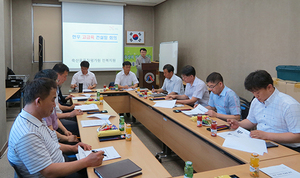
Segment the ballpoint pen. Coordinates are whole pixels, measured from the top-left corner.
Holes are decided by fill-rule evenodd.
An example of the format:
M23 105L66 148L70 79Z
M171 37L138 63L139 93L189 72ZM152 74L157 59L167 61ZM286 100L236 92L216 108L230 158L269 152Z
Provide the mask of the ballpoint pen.
M93 153L97 153L99 151L95 150L92 150ZM102 154L104 156L108 156L106 154Z

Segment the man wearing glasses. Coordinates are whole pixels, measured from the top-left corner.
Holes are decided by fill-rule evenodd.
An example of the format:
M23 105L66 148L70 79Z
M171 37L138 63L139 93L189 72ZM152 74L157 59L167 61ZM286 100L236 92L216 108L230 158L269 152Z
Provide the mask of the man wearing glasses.
M209 111L205 113L211 117L216 117L224 120L231 119L240 120L240 112L241 114L240 105L240 101L238 95L232 90L226 86L224 85L223 78L220 73L214 72L213 72L206 78L207 85L210 91L211 91L209 100L208 105L206 108L210 110Z
M165 98L170 99L177 99L177 103L190 105L192 106L195 104L200 104L204 106L207 106L209 98L209 93L206 86L204 82L195 76L196 72L193 66L187 65L182 70L182 78L185 83L186 81L186 85L185 94L183 95L169 95Z

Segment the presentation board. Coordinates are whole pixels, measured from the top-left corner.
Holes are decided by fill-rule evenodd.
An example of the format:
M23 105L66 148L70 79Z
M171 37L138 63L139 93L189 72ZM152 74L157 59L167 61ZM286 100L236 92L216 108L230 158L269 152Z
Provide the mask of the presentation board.
M80 65L81 61L88 61L90 64L89 70L93 71L110 71L121 70L122 68L124 48L123 35L124 31L123 22L123 6L117 5L108 5L92 4L76 3L62 2L62 23L63 55L63 63L69 67L71 71L76 71L80 70Z
M159 71L162 72L163 72L163 69L164 65L169 64L170 64L174 67L174 71L175 75L177 72L178 54L178 41L172 41L170 42L164 42L160 43L159 58Z

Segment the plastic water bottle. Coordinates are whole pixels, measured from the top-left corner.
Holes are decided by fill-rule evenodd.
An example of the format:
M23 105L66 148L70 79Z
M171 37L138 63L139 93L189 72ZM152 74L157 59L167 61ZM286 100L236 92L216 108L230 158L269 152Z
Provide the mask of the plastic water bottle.
M192 162L191 161L187 161L185 162L184 173L184 178L193 178L193 169Z
M125 119L124 121L124 116L120 116L119 123L119 129L120 131L124 131L124 125Z

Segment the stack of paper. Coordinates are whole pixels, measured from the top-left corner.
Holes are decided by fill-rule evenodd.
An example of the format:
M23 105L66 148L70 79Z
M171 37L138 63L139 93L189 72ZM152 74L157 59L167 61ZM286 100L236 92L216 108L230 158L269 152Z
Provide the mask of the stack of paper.
M86 117L90 118L93 117L94 117L104 120L108 120L111 116L112 115L100 114L93 114Z
M152 106L155 107L170 108L173 108L175 106L176 100L164 100L162 101L153 101L156 103Z
M111 147L107 147L96 149L93 150L98 151L104 151L104 154L107 156L104 156L103 161L119 158L121 158L121 157L118 153L113 146L109 146ZM79 145L78 147L78 154L76 154L76 156L78 160L82 159L86 157L93 152L91 151L84 151Z
M72 97L73 100L84 99L88 99L90 97L83 96L85 97L81 96L83 97Z
M81 123L82 127L86 127L99 126L105 124L111 125L110 124L112 123L108 120L82 120Z
M265 153L267 153L267 149L266 145L265 140L251 138L250 136L250 132L247 130L241 127L239 127L239 128L234 131L233 131L218 133L218 135L224 138L225 138L225 140L222 146L234 149L252 153L256 153L260 155L262 155Z
M95 110L99 110L98 106L95 104L90 104L86 105L79 105L75 106L74 110L75 109L80 109L82 111L88 111Z
M83 92L92 92L92 90L90 89L83 89Z
M205 114L208 110L208 109L199 104L197 104L199 105L195 108L189 111L183 111L181 112L189 116L192 116L200 114Z
M123 89L126 91L132 91L136 89L131 88L127 88L129 89Z
M268 175L273 178L293 178L300 177L300 173L294 170L283 164L280 165L267 167L265 168L261 168L260 170Z

